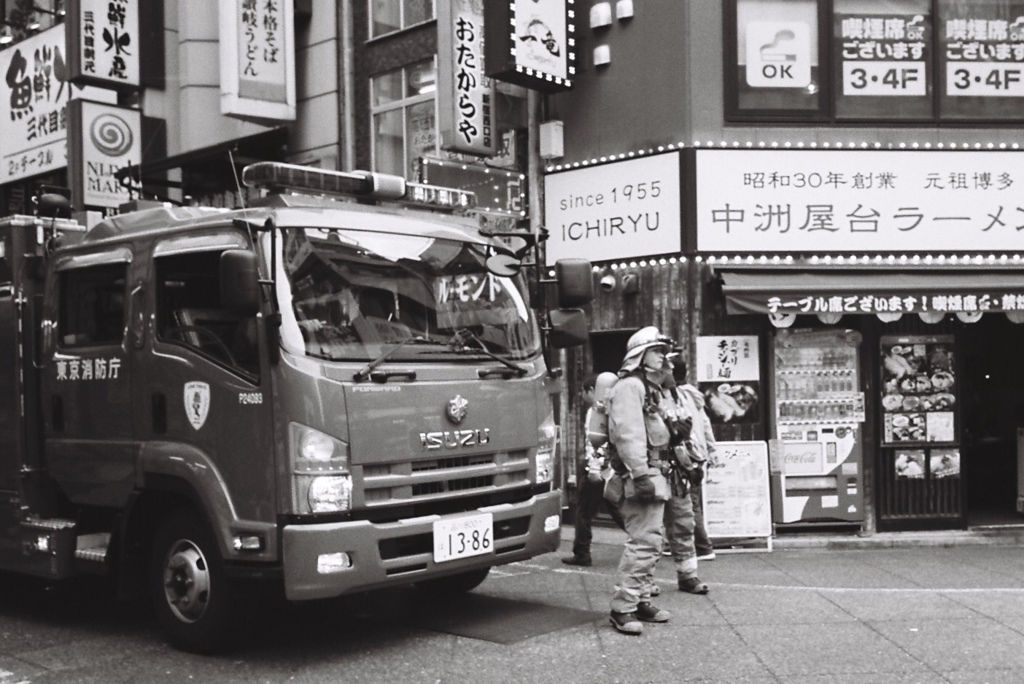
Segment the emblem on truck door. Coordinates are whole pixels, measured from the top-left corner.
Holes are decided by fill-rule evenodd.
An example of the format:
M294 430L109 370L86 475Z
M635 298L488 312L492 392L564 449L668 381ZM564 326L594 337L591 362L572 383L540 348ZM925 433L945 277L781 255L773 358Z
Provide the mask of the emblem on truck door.
M208 383L197 381L185 383L184 390L184 405L186 414L194 429L199 430L204 424L208 414L210 402L210 388Z
M460 395L457 395L448 402L446 414L449 420L454 424L459 424L466 417L468 410L468 401Z

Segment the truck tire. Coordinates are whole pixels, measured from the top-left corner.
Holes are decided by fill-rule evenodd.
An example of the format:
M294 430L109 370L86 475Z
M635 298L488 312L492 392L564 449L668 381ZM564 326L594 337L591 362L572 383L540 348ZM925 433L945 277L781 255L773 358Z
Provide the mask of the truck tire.
M491 567L487 567L457 574L423 581L416 583L417 588L440 595L453 595L465 593L473 590L485 580L489 573Z
M150 572L151 591L157 618L171 644L182 650L198 653L214 653L225 649L231 644L235 635L234 610L236 601L235 594L224 573L222 560L212 533L199 514L187 509L179 509L166 517L159 527L154 539Z

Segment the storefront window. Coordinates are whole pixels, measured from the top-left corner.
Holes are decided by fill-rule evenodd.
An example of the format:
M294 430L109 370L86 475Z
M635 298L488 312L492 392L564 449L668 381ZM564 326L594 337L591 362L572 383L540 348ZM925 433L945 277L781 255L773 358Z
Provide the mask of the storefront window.
M371 4L371 37L375 37L406 28L425 21L435 16L434 0L374 0Z
M725 64L726 119L730 121L1000 122L1024 120L1024 0L731 0L724 5L726 52L736 56Z
M949 120L1007 120L1024 118L1024 2L1017 0L939 0L939 63L945 86L939 98L940 117Z
M940 337L931 338L883 338L881 343L882 365L882 399L883 421L882 440L884 444L914 443L951 443L957 440L956 419L957 388L953 344L953 337Z
M750 113L768 117L776 113L812 118L823 113L823 74L819 62L819 4L813 0L737 0L727 7L736 11L732 21L735 27L736 61L726 71L732 73L732 82L727 89L733 104L733 115L741 118Z
M436 113L436 69L433 59L377 76L371 79L371 111L373 119L373 167L375 171L399 175L412 179L416 177L418 157L437 154Z
M833 60L835 91L835 114L837 119L929 119L933 116L932 105L932 26L929 0L896 0L881 3L867 0L835 0L833 20Z

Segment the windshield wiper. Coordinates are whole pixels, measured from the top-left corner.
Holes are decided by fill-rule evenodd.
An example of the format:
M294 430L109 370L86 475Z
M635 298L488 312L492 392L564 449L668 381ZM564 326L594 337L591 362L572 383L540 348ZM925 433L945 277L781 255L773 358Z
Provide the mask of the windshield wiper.
M474 333L468 329L462 329L455 332L448 343L454 352L479 352L490 358L499 362L512 371L513 371L516 377L521 377L528 373L528 369L518 365L488 350L482 340ZM480 348L473 348L469 347L467 342L475 342Z
M374 370L402 348L412 344L439 344L436 340L432 340L427 337L419 335L414 335L399 342L393 347L369 362L362 368L354 374L353 379L357 382L361 382L370 377Z

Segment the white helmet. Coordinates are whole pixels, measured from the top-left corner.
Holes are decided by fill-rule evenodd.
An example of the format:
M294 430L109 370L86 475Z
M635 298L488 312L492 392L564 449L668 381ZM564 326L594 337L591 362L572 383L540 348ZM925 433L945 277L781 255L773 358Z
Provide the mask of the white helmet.
M656 326L647 326L639 330L631 336L627 342L627 350L623 360L622 371L630 372L638 368L646 350L656 347L663 347L666 352L670 350L672 345L671 340L661 334Z

